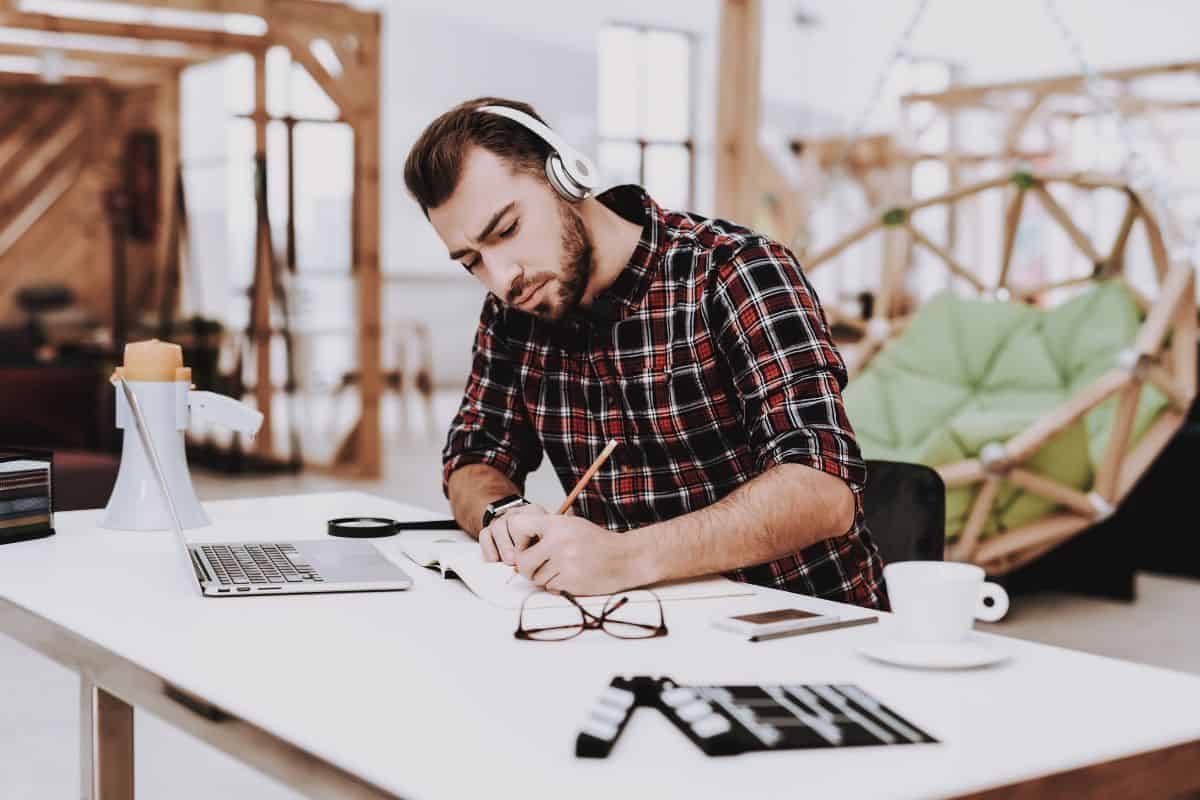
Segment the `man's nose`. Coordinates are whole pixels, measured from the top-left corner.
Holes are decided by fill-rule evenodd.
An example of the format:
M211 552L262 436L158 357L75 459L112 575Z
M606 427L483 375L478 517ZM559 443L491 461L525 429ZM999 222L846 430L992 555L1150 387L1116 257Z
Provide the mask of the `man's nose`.
M487 265L489 280L489 289L500 298L510 303L518 297L523 289L523 270L517 262L509 259L503 259L493 256Z

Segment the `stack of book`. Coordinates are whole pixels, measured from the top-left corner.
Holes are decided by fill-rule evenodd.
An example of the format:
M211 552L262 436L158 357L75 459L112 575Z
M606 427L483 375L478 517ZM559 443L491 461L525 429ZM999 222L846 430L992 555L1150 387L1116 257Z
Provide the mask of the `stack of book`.
M0 460L0 542L35 538L53 533L52 507L51 462L33 459L5 457Z

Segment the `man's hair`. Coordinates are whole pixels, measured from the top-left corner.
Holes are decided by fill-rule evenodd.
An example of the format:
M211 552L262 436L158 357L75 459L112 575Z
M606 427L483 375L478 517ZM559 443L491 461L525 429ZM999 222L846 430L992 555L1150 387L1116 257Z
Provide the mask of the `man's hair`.
M452 195L460 179L464 157L472 146L482 147L506 161L514 171L543 176L545 162L551 148L545 141L515 121L490 113L482 113L478 109L490 105L503 105L519 110L543 122L532 106L522 102L492 97L483 97L464 102L439 116L421 134L407 156L404 171L406 187L428 217L429 209L439 207Z

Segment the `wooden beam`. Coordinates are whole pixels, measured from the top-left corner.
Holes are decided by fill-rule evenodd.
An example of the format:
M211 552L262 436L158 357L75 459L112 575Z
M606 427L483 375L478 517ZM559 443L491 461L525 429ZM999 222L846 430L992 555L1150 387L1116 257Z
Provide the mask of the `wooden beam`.
M875 231L882 227L881 222L877 219L866 223L856 230L840 239L827 249L816 254L806 261L805 270L811 273L816 268L838 256L845 250L862 240Z
M1197 305L1195 297L1195 276L1193 271L1178 308L1171 347L1172 370L1176 384L1184 395L1190 400L1197 395L1197 344L1198 334Z
M1001 266L996 288L1006 288L1015 244L1016 235L1019 227L1026 189L1019 186L1006 209L1004 223L1004 234Z
M1126 370L1115 369L1106 373L1051 412L1038 420L1030 427L1010 440L1006 446L1008 460L1014 464L1021 463L1030 457L1050 439L1057 435L1105 400L1129 384L1133 379Z
M1056 290L1091 283L1096 279L1091 274L1055 281L1021 289L1015 287L1011 293L1023 302L1036 301L1045 293Z
M1103 260L1089 239L1075 224L1068 213L1043 185L1036 184L1031 188L1047 212L1063 229L1092 265L1102 264Z
M1085 516L1096 516L1097 510L1086 494L1046 476L1020 468L1015 468L1008 473L1007 478L1014 485L1064 506Z
M1028 124L1043 104L1051 95L1047 93L1039 93L1034 97L1033 101L1018 113L1011 121L1005 135L1004 151L1012 151L1017 149L1020 138Z
M761 82L762 0L722 0L720 16L720 43L717 121L716 212L718 216L748 224L752 223L758 199L753 181L760 118Z
M353 91L337 78L330 74L309 49L310 42L284 24L272 27L269 34L273 42L286 47L289 51L293 60L304 68L318 85L338 107L342 116L353 120L358 110L358 103Z
M84 132L86 120L76 111L66 116L47 138L37 143L36 149L25 158L6 176L6 180L0 187L0 219L18 210L13 206L19 204L22 197L37 184L45 180L44 171L57 162L64 168L63 157L71 155L69 151Z
M1117 484L1116 497L1121 498L1125 497L1162 451L1184 422L1184 414L1167 410L1158 418L1142 436L1123 462Z
M936 467L936 469L948 490L981 481L987 475L979 459L973 458Z
M946 204L954 202L964 197L1008 184L1011 180L1006 176L1001 176L972 184L912 203L906 208L910 215L914 212L924 208L940 204Z
M1063 93L1086 89L1086 76L1074 74L1040 79L1011 81L955 87L941 92L907 94L900 99L902 103L926 102L938 105L951 105L976 102L996 92L1031 91L1038 93ZM1116 81L1126 81L1163 74L1200 73L1200 61L1187 61L1103 71L1099 74L1099 78Z
M907 222L904 227L906 227L916 242L942 260L950 271L955 275L965 280L973 286L977 291L982 293L986 288L980 279L971 273L956 260L951 254L931 240L915 226Z
M204 62L213 58L214 54L206 52L191 56L158 54L145 52L129 52L114 50L104 50L70 47L63 48L5 42L0 42L0 55L10 55L40 57L48 48L62 53L67 59L81 63L135 65L157 67L180 68Z
M164 41L204 46L212 54L243 52L252 52L267 46L268 42L264 36L230 33L225 31L165 26L148 23L126 23L5 10L0 7L0 28L13 28L67 34L115 37L143 42L148 41Z
M121 5L130 5L150 8L219 14L241 14L262 16L269 11L273 0L92 0L95 4L106 3L117 3Z
M1170 269L1151 310L1142 327L1134 346L1138 353L1149 356L1155 355L1161 347L1185 293L1191 291L1194 269L1188 262L1179 262Z
M1169 258L1161 228L1152 214L1147 209L1141 208L1141 219L1146 235L1152 262L1160 289L1169 269Z
M1126 210L1106 262L1106 269L1108 273L1114 275L1119 273L1123 270L1125 262L1125 251L1130 233L1139 213L1139 204L1134 195L1130 193Z
M16 158L26 144L32 141L33 137L52 121L55 116L63 112L66 108L63 103L48 99L44 102L38 103L27 117L16 130L12 131L0 144L0 174L4 173L9 162Z
M124 68L114 65L96 65L95 74L73 74L69 72L62 76L60 82L66 85L91 86L114 86L134 88L157 84L164 79L164 71L140 68ZM0 83L11 85L43 85L44 81L39 73L29 72L1 71L0 76Z
M37 196L5 227L0 229L0 259L4 256L33 226L49 208L53 206L74 184L80 174L80 168L77 164L73 169L59 173L43 187Z
M982 543L975 554L974 562L983 565L996 561L1029 548L1065 540L1092 524L1093 518L1069 513L1062 513L1050 516L1013 530L1006 531L1003 535L993 537Z
M984 481L971 508L957 544L953 549L955 560L964 561L971 560L979 546L979 540L1000 488L1001 480L998 476L988 476Z
M1171 373L1160 364L1152 363L1145 368L1145 378L1156 388L1165 395L1173 408L1181 412L1186 412L1190 405L1193 398L1191 393L1186 392L1181 384ZM1194 356L1195 344L1194 339L1192 343L1193 356Z

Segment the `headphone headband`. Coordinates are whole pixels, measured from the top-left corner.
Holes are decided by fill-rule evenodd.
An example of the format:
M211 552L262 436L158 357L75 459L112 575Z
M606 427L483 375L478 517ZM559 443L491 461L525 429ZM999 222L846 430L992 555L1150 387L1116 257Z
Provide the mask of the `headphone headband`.
M547 178L559 194L570 201L579 201L591 195L597 185L597 170L592 161L568 144L547 126L527 113L507 106L489 105L476 110L506 118L529 130L548 144L552 151L547 160L546 168Z

